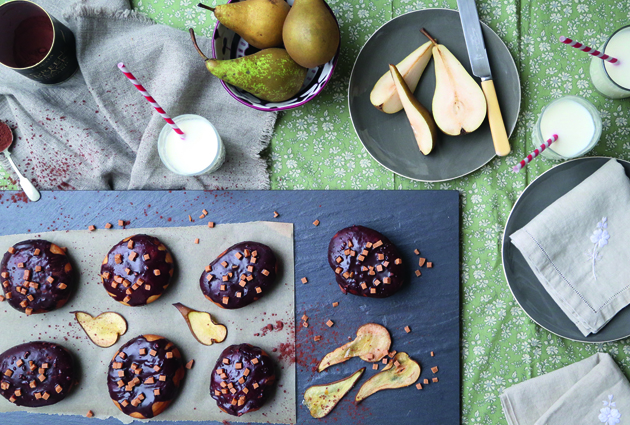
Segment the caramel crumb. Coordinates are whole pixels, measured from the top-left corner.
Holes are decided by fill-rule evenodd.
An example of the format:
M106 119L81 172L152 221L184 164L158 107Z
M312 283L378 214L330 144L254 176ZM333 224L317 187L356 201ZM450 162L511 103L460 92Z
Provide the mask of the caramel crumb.
M435 355L433 351L430 352L431 357L434 357Z
M107 229L111 229L113 226L112 224L108 222L108 223L105 224L105 228Z
M433 267L433 263L431 262L427 262L426 265L427 268L431 268Z
M426 385L430 384L429 383L429 380L428 379L424 379L423 383Z
M416 248L415 250L414 248L414 253L417 255L421 254L420 253L420 251Z
M303 277L301 280L302 283L305 284L309 281L308 280L306 277Z
M438 372L438 368L439 367L435 366L431 368L431 370L434 374Z
M322 336L320 335L315 335L313 339L315 340L313 341L317 341L316 342L321 340L322 338Z
M215 223L213 222L209 222L207 226L209 227L207 228L213 228L215 227Z
M415 275L418 277L422 276L421 275L421 271L419 270L415 270Z
M340 304L337 302L333 302L332 305L334 307L336 307Z
M405 326L404 330L405 330L406 333L410 333L411 331L410 327L409 326Z
M416 386L416 387L418 390L422 390L423 388L421 383L417 383Z
M314 226L318 226L320 223L320 222L317 218L313 223Z
M274 211L273 214L274 218L275 218L279 217L279 213L276 211Z
M123 227L125 223L123 220L118 220L118 226Z
M88 228L88 229L90 232L96 230L96 227L94 225L90 225Z
M375 363L372 365L372 369L374 370L378 370L378 365L379 364Z
M432 378L432 382L437 383L438 382L438 378L437 377L433 377L435 378Z
M329 319L326 323L326 324L328 327L332 327L334 324L334 322L333 321Z
M199 244L200 241L199 238L195 238L194 242L195 244Z

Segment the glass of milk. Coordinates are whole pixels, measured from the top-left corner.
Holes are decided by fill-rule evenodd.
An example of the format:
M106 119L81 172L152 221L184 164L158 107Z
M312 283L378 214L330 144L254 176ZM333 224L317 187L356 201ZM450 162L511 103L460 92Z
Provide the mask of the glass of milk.
M563 160L582 156L593 148L601 136L602 126L600 114L592 104L581 97L573 96L566 96L553 101L544 108L541 113L534 129L533 139L535 147L538 147L555 134L559 135L557 140L540 154L547 158L557 160Z
M591 61L590 70L591 79L596 89L603 95L614 99L618 99L630 97L630 25L621 28L611 35L601 48L600 51L618 59L617 63L612 63L593 57Z
M225 148L221 138L215 127L205 118L197 115L185 114L174 118L175 123L185 133L185 141L166 123L159 135L158 142L158 153L164 165L174 173L185 176L195 176L216 171L220 168L225 159Z

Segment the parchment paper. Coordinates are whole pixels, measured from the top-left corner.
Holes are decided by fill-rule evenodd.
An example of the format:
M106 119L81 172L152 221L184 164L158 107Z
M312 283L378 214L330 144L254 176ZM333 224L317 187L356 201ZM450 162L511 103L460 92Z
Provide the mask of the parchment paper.
M157 334L172 340L180 349L185 361L195 359L194 367L188 371L180 394L167 410L152 420L172 421L176 420L205 421L296 423L295 378L294 280L293 227L291 223L253 222L249 223L217 225L214 229L203 226L84 231L64 231L4 236L0 237L0 250L4 250L21 240L42 238L68 248L78 279L77 290L68 303L60 310L28 317L14 309L5 302L0 305L0 321L3 331L0 340L0 353L17 344L35 340L56 342L71 350L80 364L80 382L66 399L54 405L34 409L16 406L0 398L0 412L21 411L54 414L84 415L91 409L97 418L115 417L128 424L133 419L118 410L109 397L106 380L109 363L117 348L130 339L142 334ZM157 301L144 307L127 307L113 300L102 287L99 276L101 262L112 246L125 237L139 233L145 233L158 237L169 247L175 259L176 269L171 285ZM206 299L201 292L198 281L204 267L230 246L246 239L268 244L275 252L280 264L276 285L266 296L244 308L235 310L221 309ZM210 373L219 355L227 346L246 342L258 346L270 354L277 364L277 385L275 393L260 410L238 418L221 412L209 393ZM117 311L127 320L128 330L113 347L101 348L90 342L71 312L81 310L95 316L105 311ZM228 327L228 336L223 343L204 346L196 341L178 310L171 305L177 301L193 309L210 312L214 319ZM194 243L195 237L200 239L199 245ZM270 323L274 329L265 328Z

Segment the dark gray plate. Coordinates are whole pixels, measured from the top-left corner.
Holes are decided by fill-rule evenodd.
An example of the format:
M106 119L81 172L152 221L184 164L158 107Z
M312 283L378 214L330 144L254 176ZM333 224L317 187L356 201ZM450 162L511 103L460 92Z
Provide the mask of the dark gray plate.
M502 257L505 276L515 299L534 322L556 335L576 341L597 343L614 341L630 336L630 308L623 309L603 328L596 334L584 337L575 325L560 308L542 286L518 249L511 244L508 236L521 228L553 202L571 190L607 162L611 158L593 157L573 160L561 164L547 171L531 183L520 196L513 208L506 224L503 240ZM627 175L630 176L630 162L617 159L624 167Z
M463 136L448 136L439 132L437 143L430 155L424 156L419 150L404 111L393 114L386 114L379 111L370 103L369 97L374 84L388 69L388 63L396 64L428 40L419 30L424 28L455 55L472 76L471 69L458 11L445 9L427 9L408 13L390 21L377 30L365 44L357 57L350 79L349 90L349 104L350 116L357 134L370 155L384 167L397 174L415 180L436 182L454 179L473 172L487 163L495 156L495 152L487 119L477 131ZM503 41L486 25L481 23L498 98L508 135L512 133L517 121L521 97L520 82L515 63ZM435 77L433 59L424 72L414 96L430 111L435 87Z

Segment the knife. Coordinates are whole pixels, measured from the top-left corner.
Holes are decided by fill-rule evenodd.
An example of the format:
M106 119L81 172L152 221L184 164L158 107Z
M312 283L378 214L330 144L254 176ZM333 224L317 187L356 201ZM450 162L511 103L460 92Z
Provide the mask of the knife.
M477 10L475 0L457 0L464 36L473 74L481 79L481 86L485 95L487 103L489 124L496 153L499 156L505 156L509 154L511 150L496 93L493 81L489 63Z

